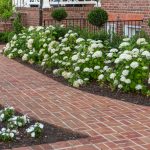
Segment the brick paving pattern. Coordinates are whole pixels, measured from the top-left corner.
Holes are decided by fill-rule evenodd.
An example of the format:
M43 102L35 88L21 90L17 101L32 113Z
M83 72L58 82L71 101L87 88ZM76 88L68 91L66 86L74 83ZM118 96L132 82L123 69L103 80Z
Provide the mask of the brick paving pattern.
M88 93L66 86L31 69L25 66L14 61L4 57L5 56L0 55L0 103L4 104L8 103L13 106L19 111L44 121L66 128L83 133L87 133L90 137L86 139L82 139L64 142L59 142L51 144L36 145L29 147L15 148L12 150L110 150L146 150L150 149L150 107L136 105L129 103L116 100L105 97L95 95Z

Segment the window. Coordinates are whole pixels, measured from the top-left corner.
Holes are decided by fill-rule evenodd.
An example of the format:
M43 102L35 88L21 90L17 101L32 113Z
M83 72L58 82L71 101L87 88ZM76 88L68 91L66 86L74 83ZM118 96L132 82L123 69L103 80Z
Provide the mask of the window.
M134 36L134 35L139 33L141 29L141 26L129 25L125 25L125 29L124 27L125 33L124 31L125 35L125 36L130 37Z

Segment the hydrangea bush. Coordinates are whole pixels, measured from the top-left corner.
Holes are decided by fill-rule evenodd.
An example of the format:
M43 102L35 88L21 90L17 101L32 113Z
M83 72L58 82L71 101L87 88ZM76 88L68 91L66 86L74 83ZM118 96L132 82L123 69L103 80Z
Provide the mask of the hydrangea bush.
M56 31L55 27L51 26L46 28L40 27L31 27L27 30L17 36L15 35L9 43L5 46L4 54L9 58L20 58L24 61L37 64L44 68L48 68L52 70L54 74L63 76L66 80L75 87L78 87L96 80L101 86L109 85L112 90L118 89L127 92L136 92L141 93L145 95L150 95L150 44L143 38L138 39L134 44L131 39L127 38L123 39L118 48L114 48L107 45L109 44L104 43L100 40L84 39L78 36L78 34L69 29L68 33L64 37L60 37L59 40L56 40Z

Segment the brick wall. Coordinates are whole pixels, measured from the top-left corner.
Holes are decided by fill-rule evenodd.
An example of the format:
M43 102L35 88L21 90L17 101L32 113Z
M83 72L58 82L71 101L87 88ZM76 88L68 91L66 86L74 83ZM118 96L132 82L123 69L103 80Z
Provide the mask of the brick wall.
M29 26L33 25L31 26L37 26L39 23L39 9L37 8L19 8L18 11L22 13L24 15L23 19L24 17L23 21L25 25ZM67 7L65 8L68 14L68 18L79 18L83 17L83 18L87 17L88 12L92 9L93 9L93 6L88 6L90 7ZM47 8L43 9L43 20L46 19L52 19L51 15L52 11L56 8Z
M23 24L27 26L37 26L39 23L39 9L37 8L18 8L17 10L21 13L22 13Z
M148 20L150 17L150 0L101 0L102 5L102 9L103 8L108 11L110 17L111 16L121 16L120 19L124 18L123 17L127 19L129 18L130 19L137 20L135 19L140 19L140 18L144 20L143 27L146 31L150 33L150 29L147 25Z
M0 21L0 32L9 31L13 30L12 29L12 22L9 21L5 22Z
M66 7L65 10L66 10L68 14L68 18L79 18L83 17L83 18L87 17L88 12L92 9L93 9L93 6L89 7ZM52 18L51 15L52 11L56 8L51 8L49 9L44 9L43 13L44 19L47 19L50 18L48 19Z

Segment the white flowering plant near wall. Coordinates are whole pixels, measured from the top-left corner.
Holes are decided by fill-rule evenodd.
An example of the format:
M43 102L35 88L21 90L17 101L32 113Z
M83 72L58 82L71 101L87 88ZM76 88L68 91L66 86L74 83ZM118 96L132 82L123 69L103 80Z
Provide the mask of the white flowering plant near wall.
M17 36L15 35L9 43L5 46L4 54L9 58L20 58L24 61L37 64L44 68L50 68L53 72L55 74L63 76L66 80L75 87L78 87L96 80L101 86L109 85L112 90L118 89L127 92L134 92L141 93L145 95L150 95L150 44L143 38L138 39L134 44L129 38L125 38L122 42L118 48L110 47L100 40L84 39L78 36L79 35L71 30L69 30L64 37L60 37L57 41L55 37L56 32L55 27L51 26L46 28L40 27L31 27L27 30Z

